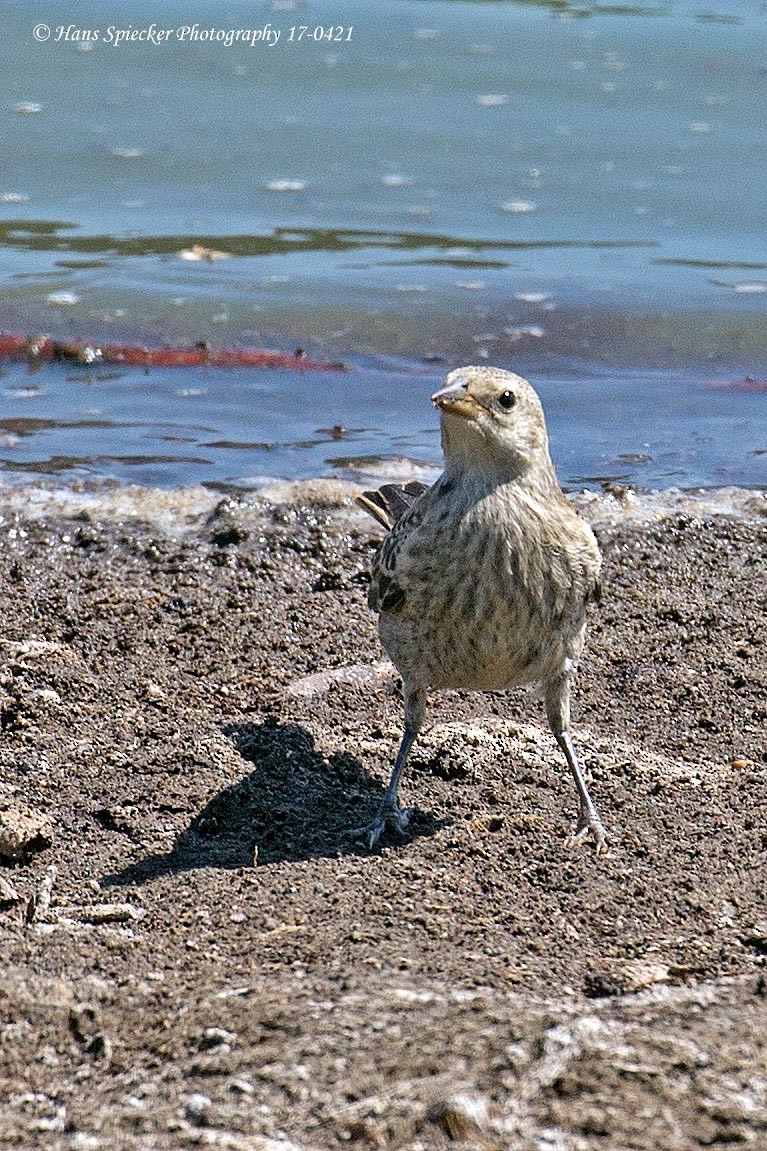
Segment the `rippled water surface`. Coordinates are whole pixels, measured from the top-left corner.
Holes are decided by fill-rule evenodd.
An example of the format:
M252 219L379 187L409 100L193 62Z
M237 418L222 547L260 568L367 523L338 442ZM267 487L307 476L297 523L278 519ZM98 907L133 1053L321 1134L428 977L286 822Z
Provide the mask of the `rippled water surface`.
M375 459L435 462L440 448L428 396L451 365L491 361L523 371L542 391L560 474L571 485L615 478L652 486L767 482L767 251L764 184L767 12L761 3L702 0L644 3L316 0L155 6L140 0L130 6L0 4L3 156L0 172L0 329L152 345L205 340L216 346L304 347L314 356L346 360L347 373L135 369L4 363L0 380L0 465L7 477L108 475L148 483L251 484L264 475L302 476L369 467ZM109 29L148 29L153 22L172 33L164 44L110 43ZM279 42L225 46L226 32L267 28ZM222 38L208 43L178 30L193 24ZM38 43L33 30L44 22L51 39ZM197 245L213 258L183 259Z

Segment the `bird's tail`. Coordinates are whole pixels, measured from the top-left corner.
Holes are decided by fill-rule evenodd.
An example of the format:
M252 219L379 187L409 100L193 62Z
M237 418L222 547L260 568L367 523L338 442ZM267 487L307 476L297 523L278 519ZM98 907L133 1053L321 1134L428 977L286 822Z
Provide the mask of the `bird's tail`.
M375 490L363 491L356 499L357 503L388 531L427 489L427 485L417 481L411 481L403 485L397 484L386 484Z

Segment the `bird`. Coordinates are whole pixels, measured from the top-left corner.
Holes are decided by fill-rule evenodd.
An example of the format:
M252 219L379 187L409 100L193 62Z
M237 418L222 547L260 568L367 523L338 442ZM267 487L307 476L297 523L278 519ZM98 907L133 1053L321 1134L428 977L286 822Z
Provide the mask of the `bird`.
M562 492L549 452L547 429L541 401L531 384L514 372L488 366L468 366L452 371L431 399L440 414L444 471L431 487L415 481L362 492L356 501L387 530L372 560L367 604L378 614L379 639L403 681L404 731L389 782L373 821L353 833L372 849L387 829L405 834L411 812L399 806L399 783L413 744L423 725L428 692L438 690L496 691L527 684L539 684L550 729L566 760L578 794L579 814L569 847L591 839L598 854L607 852L608 836L589 793L570 733L570 690L584 642L588 604L599 599L601 555L593 531Z

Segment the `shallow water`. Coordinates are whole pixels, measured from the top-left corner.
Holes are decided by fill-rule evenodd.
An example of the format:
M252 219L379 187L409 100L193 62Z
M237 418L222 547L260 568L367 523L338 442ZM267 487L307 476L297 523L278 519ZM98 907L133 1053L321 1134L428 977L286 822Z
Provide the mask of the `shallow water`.
M160 25L175 32L164 45L108 44L109 26L148 28L157 9L141 0L126 14L80 3L67 7L2 5L5 163L0 174L0 326L7 330L154 343L207 339L217 345L296 346L352 364L348 374L80 369L5 365L0 406L0 463L8 477L108 475L143 483L249 485L265 475L309 476L401 457L434 464L440 449L428 397L450 365L493 361L527 374L543 394L560 475L571 486L611 477L651 486L767 482L765 362L767 275L763 185L767 12L757 3L483 3L412 0L204 5L200 31L273 27L282 37L274 47L177 40L175 30L193 20L184 6L163 4ZM190 263L177 255L196 243L231 257ZM329 44L313 30L352 25L350 38ZM52 40L38 44L31 30L42 20L52 28ZM71 26L70 39L55 43L57 26ZM310 30L291 45L289 29Z
M439 385L444 371L404 366L382 369L359 362L349 373L297 373L284 371L193 371L70 369L51 364L33 373L17 366L5 380L7 404L16 414L0 417L0 469L5 480L41 475L68 481L108 475L127 482L168 486L194 482L219 487L259 487L266 477L355 476L366 479L409 474L411 460L428 468L440 458L438 421L428 399ZM662 373L611 372L555 376L538 372L534 377L548 416L553 455L562 482L569 487L595 486L609 480L649 487L763 484L766 475L765 395L758 391L734 391L729 381Z

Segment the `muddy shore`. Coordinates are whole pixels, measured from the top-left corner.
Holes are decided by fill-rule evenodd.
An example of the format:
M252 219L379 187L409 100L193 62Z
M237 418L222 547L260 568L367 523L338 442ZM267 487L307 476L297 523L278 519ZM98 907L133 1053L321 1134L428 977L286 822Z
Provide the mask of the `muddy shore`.
M436 696L402 793L415 810L409 840L390 838L370 853L345 833L369 817L382 793L400 734L400 700L365 602L366 571L378 534L338 484L283 485L239 502L202 491L0 491L0 940L0 1146L88 1151L211 1146L243 1151L340 1148L668 1149L767 1144L767 501L762 493L727 492L701 499L586 497L579 504L595 526L605 557L603 604L593 612L575 700L573 729L613 846L605 858L562 847L575 818L575 792L533 693Z

